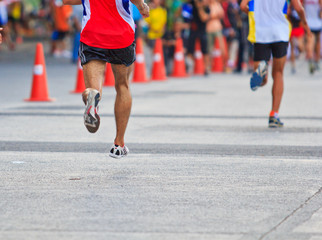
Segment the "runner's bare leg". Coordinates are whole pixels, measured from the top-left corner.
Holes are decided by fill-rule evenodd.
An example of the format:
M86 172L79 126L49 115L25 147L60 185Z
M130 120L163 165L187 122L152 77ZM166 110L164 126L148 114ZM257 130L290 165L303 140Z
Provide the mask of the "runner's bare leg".
M129 86L129 78L131 73L133 69L133 64L127 68L125 65L117 64L111 64L115 79L116 98L115 101L114 111L116 123L116 136L114 142L115 144L124 147L124 137L126 129L130 115L132 103L132 99Z
M104 75L105 71L106 63L105 61L97 60L91 60L83 66L83 70L84 78L86 89L83 94L83 98L87 99L88 91L90 89L95 89L99 91L100 92L100 96L102 96L102 86L104 79Z
M273 58L273 64L272 75L273 79L272 96L273 97L272 102L272 111L277 112L279 111L280 105L282 98L284 87L283 73L286 60L286 56L285 56L281 58Z
M316 41L314 42L316 43L315 46L314 50L315 52L315 62L317 62L318 63L320 59L321 46L320 35L321 34L316 34L315 37Z

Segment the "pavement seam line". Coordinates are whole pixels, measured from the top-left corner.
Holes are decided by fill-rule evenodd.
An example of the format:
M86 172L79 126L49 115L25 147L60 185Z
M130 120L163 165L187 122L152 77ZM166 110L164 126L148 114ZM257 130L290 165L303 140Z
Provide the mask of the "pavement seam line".
M232 119L236 120L241 119L267 119L267 116L252 116L230 115L196 115L164 114L131 114L131 118L159 118L182 119ZM61 112L43 112L33 111L35 112L30 111L26 112L22 111L17 112L7 111L1 111L0 116L42 116L55 117L59 116L78 117L83 115L77 110L73 110L76 112L66 112L66 109L60 109ZM299 116L284 116L283 119L298 120L307 120L316 121L314 120L320 121L322 120L322 116L305 116L307 117ZM114 117L114 113L102 113L101 116L106 117ZM48 108L44 110L48 110Z
M284 223L290 218L293 216L306 205L314 198L321 193L322 193L322 187L320 187L318 191L311 196L303 203L300 206L294 210L288 215L283 219L275 226L271 229L262 235L258 240L262 240L266 237L271 233L274 231ZM315 212L318 210L314 211Z

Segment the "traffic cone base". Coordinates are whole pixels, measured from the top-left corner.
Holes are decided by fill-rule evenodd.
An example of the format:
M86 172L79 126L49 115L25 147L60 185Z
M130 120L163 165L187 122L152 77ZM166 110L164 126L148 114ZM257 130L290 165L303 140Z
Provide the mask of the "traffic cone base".
M29 102L49 102L56 101L56 99L54 98L31 98L27 99L24 99L24 101Z

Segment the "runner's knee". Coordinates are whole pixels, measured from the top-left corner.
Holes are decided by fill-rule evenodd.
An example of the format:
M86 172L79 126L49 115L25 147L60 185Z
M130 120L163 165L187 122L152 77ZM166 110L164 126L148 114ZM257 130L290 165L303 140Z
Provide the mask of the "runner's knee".
M115 88L117 92L124 90L128 90L129 88L129 82L126 75L124 76L123 76L120 78L116 78L115 81Z

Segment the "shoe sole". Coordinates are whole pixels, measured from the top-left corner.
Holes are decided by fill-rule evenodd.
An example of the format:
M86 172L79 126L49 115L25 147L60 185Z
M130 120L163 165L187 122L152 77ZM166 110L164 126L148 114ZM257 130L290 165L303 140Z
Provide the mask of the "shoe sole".
M122 155L115 155L110 153L109 156L113 158L119 159L123 157L126 157L127 155L128 154Z
M100 122L100 118L98 114L95 114L95 120L90 114L90 116L95 123L95 126L92 125L85 122L84 123L85 126L90 133L94 133L97 132L98 128L99 130Z
M94 118L89 112L91 108L92 106L93 108L93 104L92 102L90 103L87 99L87 103L85 111L84 116L88 115L90 117L91 121L91 123L87 122L84 119L84 124L87 129L90 133L94 133L99 129L100 123L100 118L98 114L96 112ZM97 93L94 98L94 107L96 108L99 102L100 96L100 95L101 94ZM90 96L91 92L90 92L88 96ZM86 117L83 118L86 119Z
M269 128L279 128L283 127L283 125L279 125L274 123L270 123L269 126Z

